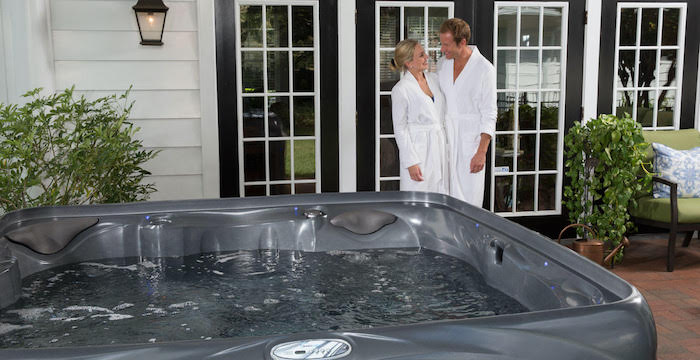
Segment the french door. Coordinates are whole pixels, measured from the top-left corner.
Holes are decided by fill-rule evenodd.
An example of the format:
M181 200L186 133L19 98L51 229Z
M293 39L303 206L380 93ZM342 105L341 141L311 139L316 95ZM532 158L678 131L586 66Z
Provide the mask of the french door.
M337 2L313 0L219 0L216 4L217 24L217 58L219 97L219 126L222 196L256 196L310 193L338 190L337 64L334 60L337 55L337 23L333 15L337 14Z
M598 113L613 113L622 117L626 112L647 130L667 130L693 127L696 109L699 27L697 21L687 21L700 16L700 4L696 1L609 1L603 2L602 12L603 16L601 32L615 35L601 38L598 107Z

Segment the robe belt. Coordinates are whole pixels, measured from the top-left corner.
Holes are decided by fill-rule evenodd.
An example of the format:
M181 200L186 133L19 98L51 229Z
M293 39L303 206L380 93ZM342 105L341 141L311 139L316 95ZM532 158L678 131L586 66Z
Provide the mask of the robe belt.
M407 124L409 131L414 132L428 131L435 130L442 130L442 128L441 124L437 123L427 124L420 124L411 123Z
M478 138L480 135L480 123L481 115L478 113L445 113L446 120L445 123L448 136L459 137L464 139L473 136ZM471 131L467 130L467 127L473 127L473 131Z

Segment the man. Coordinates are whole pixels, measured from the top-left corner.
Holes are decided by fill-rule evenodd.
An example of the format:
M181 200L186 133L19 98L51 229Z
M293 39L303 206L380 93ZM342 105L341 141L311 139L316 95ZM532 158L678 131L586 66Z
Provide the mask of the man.
M476 47L467 45L470 39L471 33L469 26L464 20L453 18L445 21L440 28L441 50L445 57L438 62L437 69L441 89L446 99L446 108L445 123L449 154L449 191L450 195L478 207L482 207L484 191L486 155L491 138L494 136L497 112L496 95L496 72L494 66L482 56Z

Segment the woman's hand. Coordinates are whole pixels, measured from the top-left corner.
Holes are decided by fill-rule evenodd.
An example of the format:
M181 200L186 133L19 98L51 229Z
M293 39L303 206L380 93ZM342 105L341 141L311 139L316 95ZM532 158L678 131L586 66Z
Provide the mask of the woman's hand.
M417 164L412 166L411 165L408 169L409 173L411 179L418 182L422 182L423 178L421 170L419 165Z

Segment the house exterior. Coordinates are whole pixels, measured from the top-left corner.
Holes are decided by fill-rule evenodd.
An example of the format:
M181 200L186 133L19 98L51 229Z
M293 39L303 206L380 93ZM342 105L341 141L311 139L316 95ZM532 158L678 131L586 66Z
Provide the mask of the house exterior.
M132 88L131 99L136 102L130 118L141 128L140 136L148 148L161 150L160 156L146 165L157 188L152 200L247 196L317 192L398 191L398 156L392 128L390 90L400 76L387 68L395 43L404 38L419 39L435 61L440 56L437 32L443 19L460 16L472 25L472 42L496 66L499 110L497 130L489 152L484 208L532 227L563 222L561 198L564 184L563 137L573 122L606 113L629 113L648 129L700 128L699 76L700 32L700 5L697 1L631 1L613 0L519 1L468 0L440 1L301 0L169 0L162 46L141 46L132 0L0 0L0 102L21 102L20 95L36 86L52 92L74 86L78 94L95 97Z

